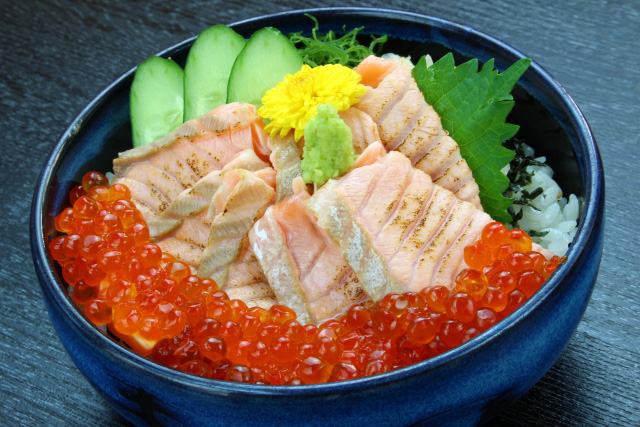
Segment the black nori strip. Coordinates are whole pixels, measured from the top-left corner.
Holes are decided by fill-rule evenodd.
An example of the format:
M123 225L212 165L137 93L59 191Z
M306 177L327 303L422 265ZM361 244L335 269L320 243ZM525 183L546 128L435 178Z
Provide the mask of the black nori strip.
M533 156L525 155L524 142L516 138L510 138L504 142L504 146L514 151L516 155L509 165L510 167L507 176L510 182L507 192L521 192L521 196L513 201L512 205L507 211L511 215L512 219L510 224L514 227L518 227L518 222L522 219L523 213L521 208L517 213L512 206L514 205L533 207L530 202L544 192L543 187L538 187L530 193L522 188L530 184L532 179L533 173L526 170L527 166L545 166L545 163L536 160ZM532 230L527 233L532 237L541 237L549 233L547 232Z

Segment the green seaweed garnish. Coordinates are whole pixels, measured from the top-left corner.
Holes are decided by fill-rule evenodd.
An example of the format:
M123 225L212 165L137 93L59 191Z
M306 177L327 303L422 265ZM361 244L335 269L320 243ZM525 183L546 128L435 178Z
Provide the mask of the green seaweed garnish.
M546 166L543 162L538 161L532 156L528 156L525 154L524 143L520 140L516 138L512 138L505 141L503 145L507 148L515 152L515 156L509 164L509 172L507 173L510 183L508 190L514 192L518 191L523 187L531 183L532 172L527 172L526 167L529 166ZM530 198L532 199L538 196L537 195Z
M547 235L549 231L544 231L530 230L526 233L531 237L543 237Z
M509 198L508 194L512 193L520 192L520 197L513 199L513 204L506 211L513 217L509 224L514 227L518 227L518 222L522 219L523 213L522 209L516 212L513 205L517 205L522 207L529 206L536 209L532 204L533 200L545 191L540 186L530 192L522 188L532 183L533 172L527 172L527 166L545 166L545 163L538 161L531 155L526 155L523 141L516 138L510 138L503 143L505 147L515 152L515 156L509 164L509 169L507 176L510 182L507 190L504 196ZM531 237L542 237L549 233L545 231L530 230L528 233Z
M340 64L352 68L359 64L363 59L370 55L379 55L385 42L387 41L387 35L383 35L378 37L371 36L372 40L368 46L361 45L357 38L357 34L365 27L357 27L346 33L346 25L343 25L343 34L340 38L331 30L324 35L319 33L319 24L316 18L309 14L304 14L314 22L314 26L311 31L311 37L306 37L302 35L302 31L290 33L288 36L290 40L299 50L304 62L312 67L329 64Z

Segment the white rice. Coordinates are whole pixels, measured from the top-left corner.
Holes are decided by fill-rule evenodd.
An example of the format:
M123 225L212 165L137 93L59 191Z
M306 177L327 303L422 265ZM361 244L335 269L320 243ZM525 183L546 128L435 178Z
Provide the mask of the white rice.
M565 255L576 233L577 222L580 209L578 199L573 193L567 198L563 197L562 191L558 185L553 179L553 171L551 167L546 166L527 166L527 172L533 172L531 183L522 188L530 193L539 187L543 189L543 193L531 201L531 206L512 205L516 214L522 210L522 218L517 222L516 226L528 232L534 230L548 233L542 237L533 237L534 241L557 255ZM533 156L535 150L523 143L526 155ZM517 192L507 192L508 196L512 198L521 198L522 192ZM537 157L537 161L546 162L546 157ZM508 172L508 165L502 172Z

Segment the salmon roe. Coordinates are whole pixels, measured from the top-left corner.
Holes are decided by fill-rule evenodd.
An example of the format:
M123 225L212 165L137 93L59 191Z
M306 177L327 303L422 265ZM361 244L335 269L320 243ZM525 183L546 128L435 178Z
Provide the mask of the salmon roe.
M150 242L149 229L132 201L129 189L120 183L109 186L104 174L92 171L83 176L82 184L72 189L69 199L72 205L54 219L55 230L63 234L49 241L50 256L61 265L63 278L69 285L72 299L94 325L108 325L108 329L142 355L169 367L202 377L254 384L309 384L346 380L390 371L436 356L475 337L514 311L536 292L565 258L555 256L548 260L540 253L532 251L531 238L522 230L508 230L502 223L494 222L484 227L480 240L464 249L464 260L470 268L460 271L451 287L437 286L402 294L389 294L369 308L359 305L352 306L341 316L318 325L299 323L292 308L276 304L269 308L249 307L241 300L232 300L211 280L193 275L188 265L163 252L159 246Z

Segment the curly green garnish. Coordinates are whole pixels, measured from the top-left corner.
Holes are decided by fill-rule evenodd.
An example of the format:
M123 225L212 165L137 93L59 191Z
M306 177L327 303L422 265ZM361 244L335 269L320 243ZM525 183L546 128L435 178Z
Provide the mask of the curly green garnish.
M309 14L304 14L314 22L314 26L311 32L311 37L306 37L302 35L302 31L288 34L290 40L298 49L303 59L303 62L313 67L330 64L340 64L352 68L359 64L363 59L370 55L380 55L383 45L387 40L387 35L383 35L379 37L371 36L372 40L368 47L360 44L357 39L357 35L364 27L355 28L346 33L346 26L343 26L343 36L337 37L335 33L331 31L323 35L318 33L319 27L317 19L313 16Z

